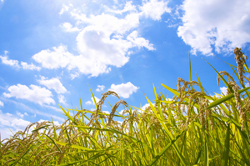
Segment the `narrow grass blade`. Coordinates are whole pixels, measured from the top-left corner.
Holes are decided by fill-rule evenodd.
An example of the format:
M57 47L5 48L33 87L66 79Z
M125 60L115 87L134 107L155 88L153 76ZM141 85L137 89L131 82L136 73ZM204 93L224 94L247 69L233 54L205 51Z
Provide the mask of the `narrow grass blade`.
M232 93L228 95L213 102L206 108L209 109L214 107L230 99L235 96L234 95L233 93ZM241 90L237 91L240 93L244 92L249 89L250 89L250 87L246 87L248 88L245 88Z
M96 107L97 110L98 108L98 107L93 93L90 87L88 88L90 89L93 100Z
M34 130L31 131L34 132L47 127L51 125L46 125L41 127L40 127Z
M213 68L220 77L221 79L230 91L232 94L233 92L233 90L232 89L227 82L219 73L212 65L203 58L201 59L203 59Z
M227 166L228 164L229 157L230 143L229 144L230 138L230 124L228 124L227 129L226 137L224 145L225 147L225 149L223 153L222 162L222 166Z
M53 127L54 131L53 129L54 134L54 138L57 139L57 135L55 127L53 120L53 117L52 120Z
M197 74L196 74L198 82L200 86L201 92L205 93L204 90L204 89L199 78Z
M152 161L147 165L149 166L153 166L151 165L155 164L156 161L157 163L157 161L168 149L169 148L179 139L179 136L180 138L182 134L186 132L186 130L184 130L184 132L183 130L181 134L180 134L174 139L165 147L164 148L160 153L156 155Z
M189 53L189 71L190 77L190 81L192 81L192 76L191 69L191 65L190 52ZM191 90L193 90L193 88L192 83L190 87L191 87Z
M30 146L22 156L17 160L16 159L15 163L12 164L15 165L19 162L18 161L20 160L25 156L32 147L34 145Z
M200 160L202 152L204 145L203 145L200 150L194 164L198 164Z
M61 153L62 153L61 149L60 149L53 139L46 134L45 134L53 143Z

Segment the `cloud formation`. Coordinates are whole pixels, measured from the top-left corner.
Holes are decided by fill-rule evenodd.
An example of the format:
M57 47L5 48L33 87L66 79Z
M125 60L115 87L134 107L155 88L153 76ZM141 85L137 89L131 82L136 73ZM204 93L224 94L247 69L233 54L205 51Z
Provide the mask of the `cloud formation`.
M99 92L104 90L105 86L103 85L98 85L96 91Z
M114 84L112 84L109 90L114 91L121 97L125 98L129 98L129 96L136 92L138 92L136 91L140 88L135 86L130 82L129 82L125 84L124 83L116 85Z
M94 102L94 101L92 96L91 101L90 100L84 103L87 105L95 105ZM98 103L100 99L95 96L94 97L96 101L96 103Z
M79 32L76 38L76 44L78 51L77 55L74 55L67 50L67 46L63 46L53 47L53 50L47 49L48 50L43 50L36 54L32 57L36 62L41 64L45 68L49 69L66 68L71 71L72 69L71 78L73 79L81 74L89 75L91 77L96 77L104 73L108 73L111 71L111 67L121 67L128 63L131 55L131 49L144 47L149 50L155 50L153 44L146 39L140 36L138 31L136 29L140 24L140 19L146 18L150 18L154 20L160 20L162 15L166 12L170 13L171 9L167 7L167 2L155 0L148 1L143 1L142 6L136 6L132 4L132 1L127 2L122 9L111 9L104 5L105 10L102 14L90 15L88 16L80 9L71 5L63 5L62 9L59 14L68 13L74 19L76 27L73 27L71 23L67 22L60 25L67 32Z
M163 13L164 14L165 12L169 13L171 12L171 8L170 8L166 5L168 5L168 0L167 2L155 0L152 0L148 1L146 0L142 3L144 4L140 7L141 13L139 13L147 18L152 18L154 20L160 20Z
M76 32L80 30L81 29L76 28L78 27L73 27L72 24L71 24L68 22L64 22L64 23L60 25L63 29L64 30L67 32Z
M5 51L5 56L1 56L0 54L0 58L3 64L15 67L15 68L19 68L22 67L22 69L29 70L36 70L40 71L41 69L41 67L38 67L33 64L34 63L29 64L26 62L21 61L21 65L20 67L19 62L20 61L16 60L9 59L7 55L8 51Z
M58 78L54 78L48 79L45 77L43 76L42 75L40 80L37 80L39 84L46 86L48 89L52 89L56 91L57 95L58 94L66 93L67 91L66 89L62 84Z
M31 122L21 119L9 113L3 113L0 109L0 127L1 139L9 138L10 136L14 136L13 135L9 129L7 128L11 128L12 132L15 133L20 130L23 131Z
M51 92L48 89L40 87L40 86L33 85L31 84L28 88L26 85L16 84L18 85L13 85L8 88L9 93L3 93L4 97L5 97L9 98L14 97L18 99L23 99L36 103L40 105L47 104L55 104L55 102L52 97L53 96Z
M3 64L15 67L19 68L19 65L17 60L12 60L7 58L9 57L5 56L0 56L0 60L1 59Z
M4 105L4 104L1 100L0 102L0 106L3 107Z
M233 51L234 47L242 47L248 42L250 42L250 9L250 4L248 0L244 0L240 1L234 0L229 1L225 0L206 0L202 1L196 0L185 0L180 7L184 12L184 14L181 18L183 25L178 27L178 36L181 37L184 42L192 47L192 52L194 55L198 51L205 55L213 55L212 50L212 46L214 46L217 53L221 53L221 51L228 53Z

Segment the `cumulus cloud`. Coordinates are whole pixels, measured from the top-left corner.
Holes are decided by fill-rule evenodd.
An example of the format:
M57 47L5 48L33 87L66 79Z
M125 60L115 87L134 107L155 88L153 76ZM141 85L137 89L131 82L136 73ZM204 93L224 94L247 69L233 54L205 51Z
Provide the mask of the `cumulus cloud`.
M93 103L90 101L85 102L86 105L91 105Z
M64 23L60 25L63 29L64 30L67 32L76 32L80 30L81 29L76 28L78 27L73 27L72 24L71 24L68 22L64 22Z
M13 135L9 129L7 128L11 128L12 132L15 133L20 130L23 131L31 122L24 120L12 115L13 114L7 113L3 113L0 109L0 127L1 139L10 138L10 136L14 136Z
M0 56L0 60L1 59L3 64L11 66L18 68L20 68L19 61L17 60L13 60L8 58L8 56L6 56L8 53L8 51L3 51L5 52L5 56ZM41 67L38 67L33 64L34 63L29 64L26 62L21 62L21 67L24 69L32 70L36 70L40 71Z
M132 1L128 1L128 3L127 1L123 9L122 10L118 10L110 9L107 7L106 7L108 12L114 13L117 14L122 14L129 11L133 11L136 12L137 10L136 11L136 6L134 5L132 5Z
M24 114L21 113L17 111L16 114L22 118L24 117Z
M58 95L59 104L60 103L61 103L65 105L66 104L66 100L64 96L62 95Z
M88 75L90 77L96 77L102 74L111 72L111 67L122 67L129 61L133 48L140 48L144 47L149 50L155 50L154 46L147 40L141 36L135 29L139 26L141 18L148 17L154 20L161 20L161 15L166 12L170 12L170 8L168 8L166 2L155 0L150 1L144 1L142 6L138 7L132 4L132 1L127 2L122 9L109 9L106 5L105 10L102 14L93 15L91 14L87 16L81 9L68 7L71 5L64 5L60 13L61 14L65 12L69 13L74 19L75 23L66 22L60 25L62 27L69 32L78 32L76 39L77 53L74 55L69 52L66 46L60 45L62 46L54 47L52 50L48 49L40 51L32 57L35 61L41 64L43 68L51 69L66 68L71 71L70 75L72 80L82 74ZM115 14L121 14L121 17L116 17ZM72 27L73 23L76 27Z
M67 47L65 46L61 46L57 47L53 47L53 51L49 50L50 49L40 51L40 52L32 56L32 57L34 60L42 65L42 67L50 69L64 68L65 67L69 64L71 60L74 56L70 53L67 51Z
M45 88L41 88L40 86L32 85L31 83L30 88L25 85L17 84L18 85L13 85L8 88L9 93L3 93L4 97L10 98L13 97L20 99L25 99L27 100L41 105L46 104L55 104L55 102L52 97L52 92Z
M149 50L155 50L155 47L154 49L153 44L149 44L149 41L141 37L138 37L138 33L137 31L133 31L132 33L127 36L127 40L128 40L136 46L140 48L143 47L147 48Z
M171 12L171 8L168 7L168 2L161 1L155 0L151 0L149 1L145 0L143 4L140 8L141 12L140 14L146 17L147 18L152 18L154 20L159 20L161 19L161 15L165 13L165 12L169 13Z
M48 79L43 76L42 75L40 80L36 80L40 83L39 84L46 86L48 89L52 89L55 90L57 94L66 93L67 91L65 87L64 87L58 78L54 78Z
M71 4L70 3L68 7L68 5L63 4L62 8L59 13L59 15L61 15L65 12L69 10L69 6L70 6L74 6Z
M104 90L105 86L103 85L98 85L96 91L99 92Z
M116 85L114 84L112 84L110 89L108 90L114 91L121 97L125 98L129 98L129 96L136 92L138 92L136 91L140 88L135 86L130 82L129 82L125 84L124 83Z
M221 92L225 95L227 94L227 87L220 87Z
M0 60L1 59L3 64L15 67L19 68L20 67L17 60L12 60L7 58L9 57L5 56L0 56Z
M76 72L75 74L70 74L71 80L72 80L79 76L79 73Z
M2 106L3 108L4 104L1 100L0 102L0 106Z
M91 101L90 100L86 102L85 103L85 104L90 105L94 105L94 101L92 96ZM96 101L96 103L98 103L100 99L95 96L94 97Z
M21 62L21 65L23 69L33 70L37 70L40 71L41 69L41 67L38 67L33 64L34 63L29 64L25 62Z
M248 42L250 42L250 9L250 4L248 0L244 0L240 1L234 0L229 1L225 0L206 0L202 1L196 0L185 0L179 8L184 11L184 15L181 17L183 25L178 27L178 36L181 37L184 42L192 47L191 51L194 55L198 51L205 55L213 55L212 50L212 46L214 46L217 53L221 53L222 50L227 53L232 52L235 47L242 47Z

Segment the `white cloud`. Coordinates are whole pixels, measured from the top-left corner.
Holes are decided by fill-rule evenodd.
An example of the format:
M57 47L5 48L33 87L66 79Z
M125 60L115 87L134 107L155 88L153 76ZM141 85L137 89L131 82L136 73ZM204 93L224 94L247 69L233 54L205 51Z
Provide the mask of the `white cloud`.
M227 53L232 52L235 47L239 47L241 48L248 42L250 42L250 9L250 4L248 0L240 0L242 1L233 0L229 1L225 0L185 0L181 6L181 9L185 12L182 18L183 25L178 27L178 36L182 38L184 42L192 47L192 52L194 55L198 51L205 55L213 55L212 50L212 44L215 48L215 52L219 53L223 51Z
M24 117L24 114L21 113L17 111L17 113L16 114L22 118Z
M44 88L39 87L41 86L32 85L31 83L30 88L25 85L17 84L18 85L13 85L8 88L8 91L11 93L3 93L4 96L8 98L13 97L19 98L21 99L25 99L27 100L41 105L46 104L55 104L55 102L51 97L53 96L51 92L48 89Z
M99 92L104 90L105 86L103 85L98 85L96 91Z
M0 58L2 61L2 63L8 65L19 68L20 67L17 60L9 60L7 56L0 56Z
M17 68L20 68L19 61L17 60L8 59L8 57L6 55L8 54L8 51L4 51L5 55L5 56L0 56L0 60L1 59L3 64L9 65ZM38 67L33 64L34 63L29 64L25 62L21 62L21 65L23 69L36 70L40 71L41 67Z
M66 67L69 64L71 60L74 56L70 53L67 51L67 47L65 46L59 46L58 48L54 47L53 48L54 51L48 50L50 49L40 51L40 52L32 56L32 57L36 62L41 63L42 67L50 69L54 69Z
M63 6L59 13L61 15L65 12L69 10L69 6L68 6L64 4L63 5Z
M21 62L21 65L23 69L36 70L40 71L41 69L41 67L38 67L33 64L34 63L28 64L25 62Z
M221 92L225 95L227 95L227 87L220 87Z
M1 0L2 4L4 1L5 0Z
M66 100L64 96L62 95L58 95L59 104L60 103L61 103L65 105L66 104Z
M127 36L127 40L128 40L136 46L140 48L140 47L144 47L148 49L149 50L155 50L155 47L154 49L153 44L149 44L149 41L144 39L145 38L139 37L138 38L138 33L137 31L133 31L132 33Z
M88 100L90 101L85 102L85 104L90 105L94 105L94 101L92 96L91 100L93 101ZM98 103L100 99L95 96L94 97L96 101L96 103Z
M25 112L24 115L27 116L29 115Z
M46 86L48 89L52 89L56 91L56 93L60 94L62 93L66 93L67 91L66 89L62 84L58 78L54 78L48 79L43 76L42 75L40 80L36 80L40 83L39 84Z
M114 13L117 14L122 14L129 11L137 11L136 8L136 6L134 5L132 5L132 1L128 1L128 3L127 1L124 7L124 9L120 10L116 10L110 9L107 7L106 7L108 12ZM116 2L117 4L117 1Z
M139 88L139 87L134 86L131 82L127 82L129 83L123 84L123 83L118 85L112 84L110 89L108 90L114 91L121 97L125 98L129 98L130 95L136 92Z
M154 50L153 44L139 35L135 28L138 28L140 21L140 17L149 17L155 20L159 20L164 12L170 12L170 10L165 2L161 1L152 0L149 2L145 2L141 8L142 11L137 10L135 5L132 5L132 0L126 3L123 9L110 9L106 6L106 12L113 13L124 14L120 17L116 17L111 14L104 13L97 15L91 15L87 16L82 9L78 8L72 9L68 6L64 5L60 14L67 11L74 18L76 27L72 27L71 23L66 22L60 25L68 31L76 31L80 30L76 38L76 44L78 53L75 56L68 51L66 46L53 47L53 50L47 49L48 50L43 50L36 54L32 57L36 62L40 63L42 67L50 69L66 68L74 73L70 73L71 79L73 79L81 74L89 75L89 77L96 77L104 73L108 73L111 71L111 67L122 67L129 61L131 54L131 49L144 47L149 50ZM148 7L149 5L153 5L153 9L151 12Z
M93 103L90 101L85 102L86 105L91 105Z
M1 100L0 102L0 106L2 106L3 108L4 104Z
M12 115L13 114L6 113L2 113L1 109L0 112L0 127L1 139L10 138L10 136L14 136L13 135L9 129L7 128L11 128L12 132L15 133L20 130L23 131L31 122L24 120Z
M168 2L161 1L155 0L149 0L151 1L147 1L142 4L144 5L140 7L141 13L139 13L147 18L149 18L149 17L153 19L154 20L159 20L161 19L161 15L165 13L166 12L170 13L171 12L171 8L167 7Z
M72 80L79 76L79 73L76 72L75 74L70 74L71 80Z
M72 25L68 22L64 22L64 23L60 25L66 32L76 32L81 30L76 27L72 27Z

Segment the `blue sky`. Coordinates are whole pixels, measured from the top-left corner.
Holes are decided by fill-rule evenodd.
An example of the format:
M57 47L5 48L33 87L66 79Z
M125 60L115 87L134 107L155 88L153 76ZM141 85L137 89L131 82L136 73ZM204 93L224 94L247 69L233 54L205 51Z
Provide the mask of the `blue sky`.
M39 1L21 0L0 0L0 131L2 139L12 135L9 129L15 132L22 130L31 122L47 120L51 121L51 116L57 125L61 123L67 118L62 114L58 104L65 108L79 108L80 97L85 109L94 110L94 106L89 88L91 88L97 100L101 98L101 94L109 90L116 91L121 98L129 104L137 107L144 106L147 102L143 92L152 102L154 98L153 83L158 93L161 92L171 98L173 95L161 86L161 83L176 89L177 78L180 77L187 81L189 77L188 55L190 51L192 64L192 76L195 81L197 73L209 94L220 93L224 86L222 82L217 87L216 74L213 70L201 57L207 60L219 71L228 71L232 74L229 66L217 58L236 65L233 53L234 47L240 47L247 57L250 52L250 2L246 0L239 1L235 0L186 0L182 1L176 0L169 1L151 0L134 1L116 0L70 0ZM109 96L106 100L113 105L119 99ZM110 112L111 108L106 101L101 110Z

